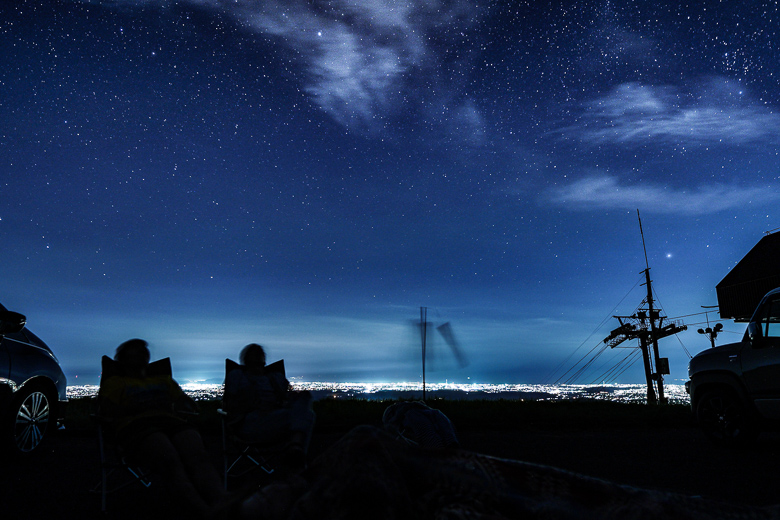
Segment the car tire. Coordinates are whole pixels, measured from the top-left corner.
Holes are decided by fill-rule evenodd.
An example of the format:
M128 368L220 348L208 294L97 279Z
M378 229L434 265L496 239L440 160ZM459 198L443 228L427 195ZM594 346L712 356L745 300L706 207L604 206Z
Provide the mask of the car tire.
M719 388L706 392L699 401L696 408L696 418L707 437L719 444L732 447L744 446L747 442L755 438L757 431L754 418L734 392L725 388Z
M7 418L8 430L7 447L13 452L19 454L30 453L39 448L49 435L53 427L54 416L52 406L53 402L47 393L39 389L32 388L26 390L22 389L12 400Z

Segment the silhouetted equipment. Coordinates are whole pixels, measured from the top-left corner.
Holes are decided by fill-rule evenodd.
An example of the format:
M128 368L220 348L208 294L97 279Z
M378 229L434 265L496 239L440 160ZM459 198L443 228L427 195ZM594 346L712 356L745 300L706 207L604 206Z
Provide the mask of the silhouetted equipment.
M433 328L433 324L427 321L427 307L420 307L420 321L418 325L420 332L421 339L422 361L423 395L423 402L426 397L426 365L429 328ZM436 329L450 348L460 368L468 366L468 361L459 344L455 336L449 321L436 327Z
M700 334L707 335L711 343L712 348L716 347L715 346L715 340L720 332L722 331L723 327L722 323L718 323L712 328L708 327L705 329L699 328L696 332Z
M458 364L461 368L468 366L468 361L455 338L450 322L447 322L437 327L437 330L450 348Z
M681 322L667 320L665 316L661 316L656 311L646 314L641 310L630 316L615 316L621 324L603 340L610 348L614 348L624 342L630 340L637 339L641 350L644 364L647 386L648 404L666 403L663 387L663 375L670 373L668 359L659 357L658 340L677 333L687 329ZM653 300L644 299L643 304Z
M647 295L641 304L646 304L647 308L640 308L633 316L615 316L620 323L619 327L611 331L609 335L603 340L611 349L628 340L638 339L639 345L643 358L647 387L647 396L648 404L666 403L663 386L663 375L670 374L668 358L660 358L658 344L659 339L672 335L687 329L681 322L668 320L665 316L660 316L660 310L654 308L649 266L645 249L646 268L644 272L646 281ZM640 229L644 248L644 238L640 219Z
M721 318L726 319L732 319L738 322L745 322L749 321L755 308L766 293L775 288L780 286L780 264L778 260L780 256L780 233L767 233L731 270L716 286L716 290Z

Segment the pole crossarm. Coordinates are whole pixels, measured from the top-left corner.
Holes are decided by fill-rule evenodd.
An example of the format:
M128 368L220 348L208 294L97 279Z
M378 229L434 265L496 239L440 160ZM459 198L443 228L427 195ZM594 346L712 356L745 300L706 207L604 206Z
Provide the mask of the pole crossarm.
M614 348L624 342L630 340L637 339L642 354L648 391L648 404L666 403L663 393L663 379L662 374L668 373L668 359L659 357L657 343L660 339L688 329L681 321L667 320L665 316L661 316L658 310L649 305L649 310L640 309L632 316L613 316L619 321L620 326L614 329L610 333L603 341L609 348ZM654 386L658 391L657 395Z
M649 327L645 313L640 312L631 316L615 316L619 321L621 325L612 331L602 342L608 345L611 349L626 341L634 339L644 339L647 343L675 334L688 329L680 320L669 321L663 326L654 330ZM663 321L666 317L660 316L656 318ZM631 320L629 323L622 320Z
M661 338L676 334L683 331L687 330L687 326L678 321L675 321L668 324L657 330L656 339L661 339Z

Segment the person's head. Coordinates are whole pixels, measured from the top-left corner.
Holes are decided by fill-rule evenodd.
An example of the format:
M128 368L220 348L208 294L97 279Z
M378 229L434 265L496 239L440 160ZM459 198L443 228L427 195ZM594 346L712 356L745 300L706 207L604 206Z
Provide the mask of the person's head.
M117 347L114 357L114 360L119 363L123 370L130 373L137 372L142 372L148 364L150 360L150 352L148 348L148 343L144 340L135 338L124 342Z
M253 342L252 344L246 345L241 351L239 359L241 364L249 368L253 368L255 369L264 367L266 363L266 357L265 352L262 346Z

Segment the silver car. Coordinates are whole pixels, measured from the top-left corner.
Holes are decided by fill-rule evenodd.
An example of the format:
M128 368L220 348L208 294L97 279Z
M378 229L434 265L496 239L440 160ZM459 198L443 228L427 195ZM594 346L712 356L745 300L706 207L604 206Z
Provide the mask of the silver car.
M17 453L34 452L56 427L58 418L63 416L66 401L66 378L55 355L45 343L25 327L26 317L18 313L9 311L0 304L0 437L3 447Z

